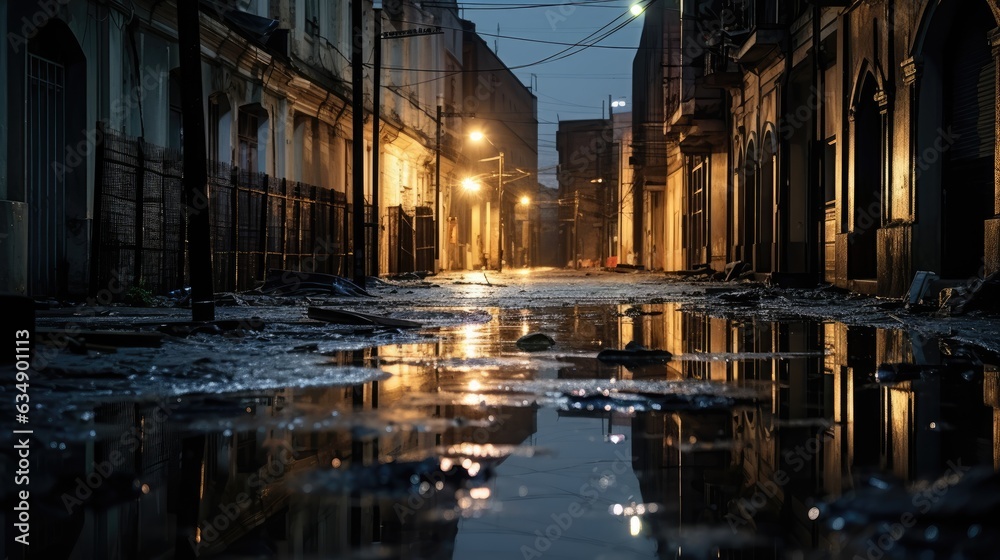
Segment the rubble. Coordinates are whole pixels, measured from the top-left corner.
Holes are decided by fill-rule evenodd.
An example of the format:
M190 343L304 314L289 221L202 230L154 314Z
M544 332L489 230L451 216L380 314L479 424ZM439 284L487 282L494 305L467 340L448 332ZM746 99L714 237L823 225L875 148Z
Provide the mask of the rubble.
M269 269L262 285L245 293L253 295L310 295L325 294L349 297L374 297L364 289L356 285L351 281L343 277L327 274L311 272L302 272L287 270Z
M634 341L630 341L623 350L609 349L603 350L597 354L597 359L604 362L626 365L653 364L661 364L669 362L672 358L672 354L664 350L651 350Z
M1000 312L1000 271L984 278L974 277L964 286L953 287L941 290L937 315L945 317L964 314L970 311L979 310L994 313Z
M546 350L555 345L555 340L551 337L543 333L530 333L519 338L516 342L516 346L520 349L526 351L537 351Z
M309 307L307 313L309 318L331 323L351 325L367 325L400 328L420 328L422 324L414 321L358 312L326 307Z

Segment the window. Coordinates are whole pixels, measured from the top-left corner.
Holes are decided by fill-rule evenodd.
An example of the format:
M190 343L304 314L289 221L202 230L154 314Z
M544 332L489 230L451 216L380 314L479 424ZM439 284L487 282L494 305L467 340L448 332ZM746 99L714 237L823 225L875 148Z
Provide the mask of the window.
M239 115L238 130L238 157L237 164L240 169L251 171L256 171L258 168L258 139L259 119L256 114L241 111Z
M320 9L319 0L304 0L304 13L306 34L310 36L315 36L320 35Z
M689 220L687 245L689 258L689 265L700 264L708 260L705 251L707 243L706 195L708 183L708 159L703 155L690 156L689 162L688 201L688 212Z

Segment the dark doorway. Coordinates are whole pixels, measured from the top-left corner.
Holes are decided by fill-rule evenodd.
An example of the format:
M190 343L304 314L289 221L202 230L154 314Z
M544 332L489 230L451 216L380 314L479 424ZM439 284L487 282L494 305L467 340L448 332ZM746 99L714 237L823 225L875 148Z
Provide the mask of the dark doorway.
M774 138L769 132L764 138L762 146L762 153L759 164L760 168L760 180L758 186L758 204L757 213L758 219L757 248L755 262L755 271L764 273L773 271L772 253L774 236L775 206L774 202L775 184L775 161Z
M964 18L961 9L954 19L944 50L944 126L931 150L943 151L943 166L941 195L942 217L942 274L949 278L966 278L979 273L984 249L984 221L993 215L994 193L995 109L995 63L987 39L988 32L994 27L994 18L981 2L970 3Z
M879 105L875 99L877 89L874 77L869 73L864 79L855 110L853 165L854 180L853 189L853 225L849 239L848 277L852 279L875 279L877 275L877 230L881 226L882 206L881 171L882 167L881 138L881 117Z
M747 147L744 163L741 169L743 198L741 206L741 211L744 218L741 225L745 253L744 257L747 263L751 265L755 271L761 271L757 266L757 243L759 242L757 224L758 219L757 212L757 199L758 195L757 180L757 164L758 158L755 145L752 140Z
M71 30L61 20L51 20L29 43L25 61L24 120L24 157L27 204L29 208L29 243L28 272L30 293L34 295L60 295L68 293L70 258L67 249L70 230L79 231L86 215L86 189L88 158L95 148L96 128L86 126L86 66L83 54Z

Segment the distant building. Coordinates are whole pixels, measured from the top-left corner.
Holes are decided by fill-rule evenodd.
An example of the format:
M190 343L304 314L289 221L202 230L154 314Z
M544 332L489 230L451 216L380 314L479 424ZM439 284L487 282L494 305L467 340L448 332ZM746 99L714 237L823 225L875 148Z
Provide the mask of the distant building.
M613 264L637 265L636 249L634 242L634 218L635 206L634 173L631 163L634 158L633 129L633 117L631 112L616 113L612 115L613 135L615 152L612 158L615 165L617 178L613 200L613 216L611 220L612 252Z
M616 159L615 137L610 119L560 120L557 135L559 198L561 205L560 221L562 232L560 244L565 265L575 267L602 267L614 250L613 238L618 179L618 169Z
M466 116L464 121L466 135L460 150L467 162L469 174L481 188L477 192L456 193L454 215L457 219L459 252L462 257L462 265L454 268L498 268L500 261L500 227L503 222L503 259L508 265L519 266L528 247L522 231L516 229L515 210L522 195L533 199L538 188L537 117L537 97L506 66L475 31L474 22L464 21L464 98L460 109ZM499 200L499 152L503 152L504 178L503 201ZM470 132L481 132L485 138L476 143L468 138Z
M559 193L557 189L546 187L541 187L537 191L535 201L532 205L537 219L537 249L531 262L533 266L558 267L566 266L560 250L560 232L561 224L559 220L560 212Z

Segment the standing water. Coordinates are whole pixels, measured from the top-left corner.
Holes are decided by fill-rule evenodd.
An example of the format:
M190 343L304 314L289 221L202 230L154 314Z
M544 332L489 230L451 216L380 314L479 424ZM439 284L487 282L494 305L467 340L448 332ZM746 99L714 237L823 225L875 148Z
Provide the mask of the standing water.
M988 558L997 553L1000 515L1000 375L996 358L977 349L901 331L848 326L837 322L732 320L685 312L670 304L569 306L535 309L443 310L463 319L406 336L338 338L317 325L271 324L245 342L215 342L219 335L197 335L169 343L150 369L147 355L122 352L111 361L84 355L49 367L35 386L36 414L31 555L40 558L607 558ZM631 342L673 353L671 361L605 362L596 358L603 349L621 349ZM556 345L538 352L521 351L515 341L534 331L551 335ZM229 372L239 353L241 374Z

